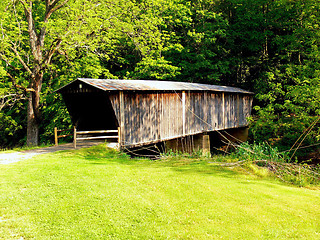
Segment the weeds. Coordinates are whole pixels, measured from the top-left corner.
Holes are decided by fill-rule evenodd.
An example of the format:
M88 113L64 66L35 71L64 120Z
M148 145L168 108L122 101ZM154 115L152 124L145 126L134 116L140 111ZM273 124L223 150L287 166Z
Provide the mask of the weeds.
M207 152L203 152L202 150L194 151L190 153L178 151L172 151L170 148L169 150L163 153L161 153L161 158L164 159L168 159L175 158L179 159L184 158L192 158L203 159L207 159L211 157L211 154Z
M296 162L290 162L290 156L286 153L280 153L277 148L271 146L266 143L252 144L244 143L239 145L236 151L230 155L235 159L237 159L237 161L231 164L225 164L225 166L232 165L237 165L248 168L252 168L252 164L256 165L256 166L265 168L275 174L275 176L285 182L291 183L300 186L319 185L320 179L320 170L319 165L315 166L310 165L306 164L300 164Z
M235 157L241 159L246 159L246 161L252 161L254 162L262 160L265 161L279 162L281 163L288 162L290 158L288 154L289 153L279 153L278 149L276 147L272 147L268 144L264 142L259 144L253 143L255 144L244 143L238 146L237 150L232 154Z
M216 155L212 158L209 154L205 154L201 151L195 151L191 153L187 153L168 151L161 156L163 160L192 160L202 161L215 160L215 162L211 162L223 167L241 167L246 172L248 172L262 178L273 175L285 182L299 186L318 186L320 182L320 165L313 165L298 163L297 161L291 162L289 152L279 152L277 148L269 145L269 144L265 142L263 143L252 143L254 144L244 143L237 146L235 151L228 156Z

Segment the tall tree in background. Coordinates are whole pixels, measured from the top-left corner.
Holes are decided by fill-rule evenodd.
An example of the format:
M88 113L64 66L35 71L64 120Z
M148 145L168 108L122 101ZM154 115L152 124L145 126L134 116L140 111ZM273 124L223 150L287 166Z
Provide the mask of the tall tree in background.
M319 0L299 0L295 1L287 0L220 0L218 9L228 21L229 25L227 36L226 48L230 51L229 59L231 72L223 77L232 79L239 85L255 92L255 120L251 126L252 137L257 141L267 140L272 143L287 149L312 123L320 114L320 79L319 70L320 56L319 52L320 40L319 36L320 10ZM305 140L311 144L320 139L319 126L315 126Z
M17 1L2 1L1 6L1 29L0 54L1 60L5 62L6 72L7 77L11 80L13 87L18 91L22 91L27 93L28 102L27 115L27 145L38 145L39 133L39 125L41 121L40 106L40 98L44 75L56 52L61 48L62 44L70 34L75 34L75 23L80 28L82 21L80 14L78 17L79 24L75 21L68 23L65 21L64 27L61 23L65 20L61 16L54 19L53 15L61 9L66 7L68 0L56 0L36 1L19 0ZM78 13L71 12L76 15Z
M225 47L226 35L228 28L228 23L221 13L217 12L216 4L216 0L203 0L199 1L177 0L173 7L167 9L163 13L163 22L161 26L162 31L167 34L168 41L166 42L166 46L163 51L163 56L180 69L180 74L173 80L181 80L191 82L195 82L217 84L230 84L227 82L221 82L222 76L229 72L227 60L227 50Z

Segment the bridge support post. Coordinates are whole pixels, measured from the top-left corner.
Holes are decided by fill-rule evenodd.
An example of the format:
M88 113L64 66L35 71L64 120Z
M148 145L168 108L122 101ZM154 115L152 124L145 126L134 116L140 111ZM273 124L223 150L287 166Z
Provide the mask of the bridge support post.
M202 137L202 154L206 156L210 156L210 136L207 134L203 134Z
M197 151L195 152L201 151L204 156L209 156L210 154L210 136L206 133L202 133L204 134L198 134L193 136L194 142L194 147L193 151Z
M165 146L167 152L169 151L185 153L189 153L192 154L192 153L201 151L203 155L208 156L210 153L210 136L207 134L197 134L197 135L182 137L184 138L178 138L166 141Z

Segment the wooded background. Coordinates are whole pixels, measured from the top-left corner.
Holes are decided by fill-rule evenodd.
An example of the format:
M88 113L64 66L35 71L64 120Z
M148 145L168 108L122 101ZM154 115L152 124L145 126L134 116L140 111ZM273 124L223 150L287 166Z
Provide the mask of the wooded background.
M255 92L253 116L250 120L250 141L267 141L272 145L284 150L290 148L303 132L310 132L304 141L304 146L318 143L320 139L319 121L315 122L320 114L320 54L319 50L320 34L320 2L316 0L202 0L195 1L179 0L32 0L1 0L0 8L0 148L9 147L25 144L27 139L30 145L45 143L53 142L53 127L70 128L71 121L60 96L53 91L59 87L74 80L78 77L120 79L149 79L196 82L240 87ZM37 136L29 137L37 130ZM313 122L315 126L309 131Z

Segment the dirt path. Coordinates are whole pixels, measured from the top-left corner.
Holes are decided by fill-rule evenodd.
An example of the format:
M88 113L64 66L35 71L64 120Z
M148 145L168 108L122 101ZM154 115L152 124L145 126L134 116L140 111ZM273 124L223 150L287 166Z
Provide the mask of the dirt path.
M21 161L27 159L28 159L36 155L49 153L66 150L73 150L73 143L68 143L66 144L62 144L58 146L54 146L36 149L17 152L9 153L1 153L0 151L0 164L9 164ZM77 144L77 149L84 148L85 148L104 143L101 141L78 141Z

